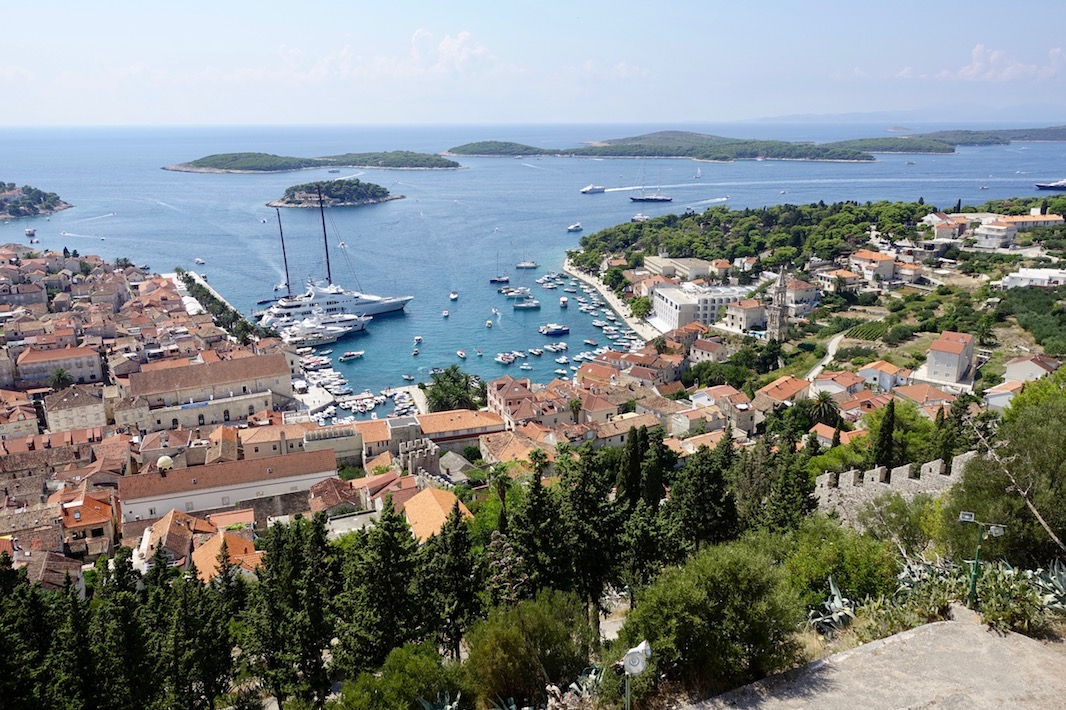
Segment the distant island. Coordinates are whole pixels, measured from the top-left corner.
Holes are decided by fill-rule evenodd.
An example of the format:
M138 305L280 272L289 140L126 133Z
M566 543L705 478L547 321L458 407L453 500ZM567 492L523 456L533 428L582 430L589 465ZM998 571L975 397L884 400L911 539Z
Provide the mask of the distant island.
M388 189L379 185L354 179L342 179L313 182L287 188L282 198L266 204L271 207L302 208L317 208L319 204L319 191L321 191L323 207L344 207L377 204L398 199L404 199L404 195L392 195Z
M468 143L448 149L445 155L516 156L665 157L714 161L759 160L874 161L873 153L954 153L957 146L974 146L1008 144L1013 141L1066 141L1066 125L1047 128L943 131L902 136L864 138L819 144L804 142L740 139L681 131L662 131L637 136L594 142L579 148L551 149L498 140Z
M5 219L49 215L72 206L65 202L55 193L45 192L30 186L19 187L14 183L7 183L0 180L0 218Z
M231 153L210 155L190 162L164 167L164 170L187 172L218 173L252 173L285 172L310 169L333 168L414 169L458 169L462 165L439 155L404 151L386 151L388 152L350 153L340 155L306 158L281 156L264 153Z

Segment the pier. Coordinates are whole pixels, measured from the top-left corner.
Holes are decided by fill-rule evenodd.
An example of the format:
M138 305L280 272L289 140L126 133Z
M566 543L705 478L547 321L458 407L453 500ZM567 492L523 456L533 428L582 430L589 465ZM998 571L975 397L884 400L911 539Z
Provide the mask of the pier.
M647 323L632 316L628 306L619 298L600 280L573 268L568 258L563 265L564 272L594 288L631 329L646 341L654 339L662 333Z

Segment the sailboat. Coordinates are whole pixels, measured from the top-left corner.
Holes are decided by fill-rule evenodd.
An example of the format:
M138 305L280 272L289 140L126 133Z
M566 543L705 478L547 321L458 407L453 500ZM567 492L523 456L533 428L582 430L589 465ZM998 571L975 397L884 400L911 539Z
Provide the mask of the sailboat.
M654 193L645 193L644 178L644 167L642 162L641 177L642 175L640 195L634 196L630 196L631 201L638 202L648 202L653 203L672 202L673 198L659 192L659 186Z
M697 166L697 170L693 177L693 179L702 179L702 175L701 168Z
M283 297L259 315L259 325L266 328L282 327L313 316L330 315L357 315L366 317L402 311L413 296L384 297L346 289L332 282L328 243L324 213L324 202L319 188L319 203L326 259L327 281L325 287L309 279L307 291L302 294ZM286 273L286 283L292 283Z
M501 273L499 266L499 257L497 251L497 256L496 260L497 264L496 269L496 276L490 278L489 281L491 283L501 283L505 284L510 282L510 277Z

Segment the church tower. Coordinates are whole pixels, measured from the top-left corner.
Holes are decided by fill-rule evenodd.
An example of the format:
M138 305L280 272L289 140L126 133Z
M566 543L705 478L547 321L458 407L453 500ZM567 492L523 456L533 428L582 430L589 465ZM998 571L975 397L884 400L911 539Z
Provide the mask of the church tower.
M779 272L778 278L771 290L771 303L767 308L767 339L783 342L787 339L788 323L788 309L786 301L787 281L786 275L782 268Z

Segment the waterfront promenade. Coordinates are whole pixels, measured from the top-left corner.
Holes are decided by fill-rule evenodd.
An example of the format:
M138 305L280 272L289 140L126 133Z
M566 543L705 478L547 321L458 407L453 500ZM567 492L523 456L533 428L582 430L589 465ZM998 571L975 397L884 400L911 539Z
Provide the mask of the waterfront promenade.
M658 337L661 333L649 324L632 316L629 307L609 288L598 278L589 275L571 266L568 258L564 263L563 269L568 274L595 288L598 292L617 314L626 322L627 326L647 341Z

